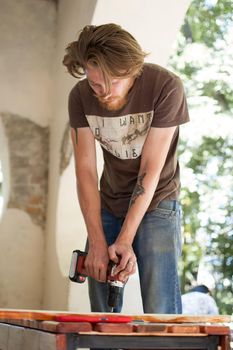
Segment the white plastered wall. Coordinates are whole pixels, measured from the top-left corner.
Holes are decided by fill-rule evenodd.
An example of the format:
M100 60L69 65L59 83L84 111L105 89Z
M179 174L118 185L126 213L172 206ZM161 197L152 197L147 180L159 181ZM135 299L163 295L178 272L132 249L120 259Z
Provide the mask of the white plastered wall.
M1 0L0 23L0 40L1 44L0 67L0 111L23 116L37 123L42 126L47 126L51 115L52 106L51 102L52 90L52 76L51 74L52 62L51 58L54 50L56 25L56 9L54 1L20 0Z
M52 123L52 132L50 160L50 182L49 219L47 229L47 261L44 307L52 309L62 308L80 312L89 312L89 305L87 291L87 284L79 285L69 282L67 278L72 249L84 249L86 235L85 228L80 210L77 204L73 164L73 159L59 180L58 172L59 162L59 149L63 132L68 119L67 108L67 99L69 91L77 80L67 75L61 65L61 61L64 54L64 48L67 43L76 39L78 31L86 24L99 24L113 22L120 24L137 38L143 49L151 53L147 60L160 64L165 65L186 11L191 0L180 0L179 2L171 0L126 0L100 0L96 2L91 0L82 1L68 0L70 1L61 0L59 5L58 30L55 73L56 79L56 88L54 104L54 119ZM123 311L129 313L142 312L137 276L133 276L127 284ZM102 158L98 147L98 163L100 172L102 165Z
M1 47L0 64L0 114L17 115L28 119L42 126L47 126L51 117L51 92L52 80L51 69L52 63L51 58L54 50L56 23L56 7L54 1L20 0L0 0L0 43ZM13 208L7 210L7 202L11 188L10 183L11 172L9 164L10 154L7 137L0 115L0 157L3 169L3 190L4 204L2 216L0 220L0 307L16 308L42 308L44 245L44 232L42 228L32 222L31 218L25 211Z

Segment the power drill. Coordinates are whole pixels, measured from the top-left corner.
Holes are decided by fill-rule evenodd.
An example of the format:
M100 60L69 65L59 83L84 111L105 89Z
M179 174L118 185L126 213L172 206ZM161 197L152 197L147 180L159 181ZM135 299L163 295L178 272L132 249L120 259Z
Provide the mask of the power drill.
M124 286L126 282L119 281L119 274L114 275L114 270L116 267L118 265L111 261L109 261L107 272L107 281L109 289L108 296L108 305L111 309L111 313L117 305ZM87 275L84 264L87 253L79 250L74 250L72 254L71 263L69 273L69 279L74 282L80 283L84 283L86 279Z

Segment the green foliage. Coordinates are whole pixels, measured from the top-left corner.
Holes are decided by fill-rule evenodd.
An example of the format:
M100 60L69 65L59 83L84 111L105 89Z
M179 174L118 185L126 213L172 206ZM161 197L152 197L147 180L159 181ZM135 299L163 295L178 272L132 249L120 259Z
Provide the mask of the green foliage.
M183 187L181 194L181 203L183 212L182 219L182 226L185 234L182 236L184 237L182 253L182 259L180 263L180 267L181 287L183 293L189 290L189 286L193 284L196 279L200 260L202 256L202 249L200 243L196 241L195 233L200 227L200 221L197 216L199 210L200 202L200 197L197 191L191 192L187 187Z
M202 88L202 95L214 98L218 103L220 107L220 110L223 111L233 110L233 98L232 91L228 84L224 81L213 80L209 80L209 81L203 83Z
M203 137L200 145L188 146L186 141L182 143L180 158L181 159L188 147L191 157L184 166L192 172L196 182L196 189L191 191L188 187L184 187L181 193L181 202L183 209L184 245L183 247L182 260L180 268L182 291L187 291L197 277L197 273L200 261L204 258L211 267L211 272L216 280L216 290L215 297L221 312L230 314L232 312L233 278L233 192L233 182L232 180L233 168L232 156L233 152L233 139L219 137L217 138ZM203 233L205 237L203 243L203 237Z
M215 46L218 40L225 40L225 35L228 29L232 22L233 4L232 0L220 0L215 2L217 3L212 6L210 2L203 0L194 0L191 5L182 28L182 32L188 42L195 42L204 43L206 46L211 47Z
M202 120L198 115L201 107L201 112L207 114L210 109L212 117L210 122L213 126L219 117L224 124L227 116L233 115L233 4L232 0L193 0L187 13L176 44L175 51L170 58L168 67L179 75L184 83L190 111L193 119L199 120L199 130L204 135L197 140L194 130L193 139L187 138L180 143L180 158L183 187L181 193L181 202L183 210L182 226L184 240L182 258L180 266L181 286L183 292L187 291L196 279L199 266L203 261L216 281L215 297L221 313L232 314L233 284L233 168L233 142L232 135L227 137L216 130L215 134L203 133L203 128L208 130L208 125L201 125Z
M195 96L204 96L212 98L216 104L216 112L228 112L233 113L233 82L232 78L233 74L233 2L225 0L218 0L215 6L211 6L209 1L205 0L193 0L185 18L184 24L178 37L175 50L177 52L171 56L169 62L169 66L182 77L185 83L188 97Z

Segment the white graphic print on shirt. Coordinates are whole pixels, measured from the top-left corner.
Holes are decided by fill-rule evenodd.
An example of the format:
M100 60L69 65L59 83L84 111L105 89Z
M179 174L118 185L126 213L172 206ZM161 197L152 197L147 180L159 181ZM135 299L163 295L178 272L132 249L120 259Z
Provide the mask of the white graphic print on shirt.
M93 115L86 115L87 120L90 127L93 133L95 138L99 141L102 147L115 156L121 159L133 159L138 157L141 155L142 149L152 121L153 115L153 110L148 112L131 114L112 118Z

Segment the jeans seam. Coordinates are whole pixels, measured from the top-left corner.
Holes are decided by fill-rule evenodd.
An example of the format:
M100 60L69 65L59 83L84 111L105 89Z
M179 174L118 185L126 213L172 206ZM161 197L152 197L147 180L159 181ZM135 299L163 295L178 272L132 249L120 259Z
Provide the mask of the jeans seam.
M166 219L172 219L177 216L177 211L169 210L171 209L156 208L156 209L150 212L148 212L155 216L159 218Z

